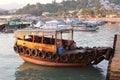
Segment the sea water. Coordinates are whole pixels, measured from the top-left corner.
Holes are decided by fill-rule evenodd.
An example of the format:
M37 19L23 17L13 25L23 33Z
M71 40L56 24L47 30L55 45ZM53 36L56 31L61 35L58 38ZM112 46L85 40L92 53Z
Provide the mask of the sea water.
M15 38L13 33L0 33L0 80L105 80L107 72L108 61L105 60L98 64L98 65L83 67L48 67L36 65L29 63L25 62L20 58L18 54L15 53L13 49L13 45L15 44ZM99 47L104 46L108 47L112 47L113 46L114 36L117 32L118 34L120 30L120 25L118 24L107 25L109 24L99 27L98 31L81 32L81 31L74 32L74 39L76 43L77 46L88 47L95 47L93 46Z

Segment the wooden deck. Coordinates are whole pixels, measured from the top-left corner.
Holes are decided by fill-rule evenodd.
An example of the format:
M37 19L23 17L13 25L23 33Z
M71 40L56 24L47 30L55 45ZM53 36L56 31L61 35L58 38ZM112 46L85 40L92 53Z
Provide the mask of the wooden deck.
M120 33L119 35L115 35L115 37L114 46L113 46L115 50L114 53L114 55L112 59L109 64L108 69L107 79L105 80L120 80Z

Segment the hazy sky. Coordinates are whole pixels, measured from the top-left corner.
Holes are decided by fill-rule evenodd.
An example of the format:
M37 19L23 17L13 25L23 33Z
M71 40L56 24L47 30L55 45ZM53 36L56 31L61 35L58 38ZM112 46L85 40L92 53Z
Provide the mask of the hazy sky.
M42 4L50 3L54 0L0 0L0 9L10 10L11 9L17 9L21 8L29 3L32 4L36 4L38 2ZM56 0L56 2L61 2L63 0Z
M25 4L29 3L32 4L36 4L34 3L39 2L43 4L48 3L50 3L54 0L0 0L0 5L9 4L14 3ZM62 0L57 0L55 1L60 2Z

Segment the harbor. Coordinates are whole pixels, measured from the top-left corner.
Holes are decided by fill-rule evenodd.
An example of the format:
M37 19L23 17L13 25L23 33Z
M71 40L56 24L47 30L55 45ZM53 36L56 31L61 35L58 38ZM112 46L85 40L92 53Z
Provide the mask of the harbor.
M120 80L120 0L45 0L31 0L27 1L23 0L19 1L15 0L9 1L11 0L6 0L0 4L0 80Z
M8 80L6 79L12 80L19 79L17 80L24 79L31 79L29 78L36 79L42 79L44 80L52 78L53 79L58 80L58 77L61 77L59 78L64 80L68 79L72 79L70 80L79 79L86 80L90 79L95 80L106 80L108 65L109 62L105 60L100 63L97 65L85 67L69 68L60 68L48 67L40 66L28 63L24 63L24 61L17 55L13 49L13 46L15 42L15 35L14 37L13 33L0 33L1 38L0 39L0 44L4 44L5 45L0 45L0 47L3 47L0 50L1 55L0 60L1 58L1 65L0 69L2 72L0 78L1 79ZM114 35L120 31L120 25L118 24L110 24L112 25L107 24L103 26L97 31L83 32L74 32L74 39L76 42L77 46L90 47L92 47L97 46L95 47L106 46L113 47L114 37ZM65 77L64 73L63 75L64 71L66 71L67 77ZM38 76L43 75L41 78ZM50 74L54 74L55 75L50 75ZM71 73L73 75L71 77ZM31 76L34 75L36 76ZM74 72L72 73L70 72ZM9 67L10 66L12 67ZM59 71L60 70L62 71ZM59 72L61 73L58 73ZM74 76L73 74L74 73ZM91 74L92 73L94 74ZM24 75L26 76L23 76ZM62 76L59 76L60 75Z

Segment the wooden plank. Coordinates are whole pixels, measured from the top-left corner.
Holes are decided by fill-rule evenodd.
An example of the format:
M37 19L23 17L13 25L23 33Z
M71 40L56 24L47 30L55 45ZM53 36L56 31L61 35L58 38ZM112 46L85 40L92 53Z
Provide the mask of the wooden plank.
M117 35L117 40L120 40L120 35Z
M115 54L120 54L120 50L115 50Z
M114 38L116 38L115 45L115 51L118 51L116 52L120 51L120 35L118 35Z
M113 58L110 64L110 71L108 72L109 74L109 78L106 80L120 80L120 35L116 35L115 39L116 39L114 42L115 53Z
M117 44L115 48L115 51L120 51L120 44Z

